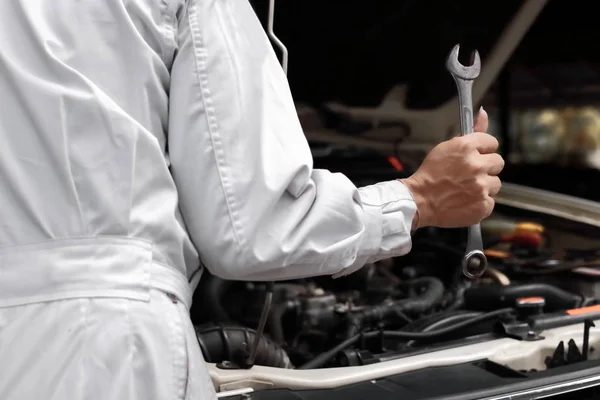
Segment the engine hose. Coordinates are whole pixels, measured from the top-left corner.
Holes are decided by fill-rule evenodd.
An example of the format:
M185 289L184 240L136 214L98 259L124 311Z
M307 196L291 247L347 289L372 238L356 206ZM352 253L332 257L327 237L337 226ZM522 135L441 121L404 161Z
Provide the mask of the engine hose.
M234 326L224 326L212 325L203 325L195 327L198 341L204 357L205 361L209 363L219 363L225 361L229 361L243 368L251 367L246 362L249 349L256 335L256 331L244 327ZM258 365L281 368L293 368L289 358L284 349L264 336L260 339L254 363Z
M477 324L481 322L499 317L512 312L513 308L507 308L481 314L475 317L454 324L446 327L428 332L385 331L375 331L354 335L333 348L323 353L299 367L298 369L310 369L319 368L332 359L341 351L355 344L360 340L378 337L396 338L417 340L430 339L448 334L467 327Z
M463 306L465 301L464 298L464 293L471 287L472 283L470 280L461 278L454 285L452 289L452 301L445 310L452 311L457 310ZM462 269L461 272L462 275Z
M480 313L474 312L467 313L461 314L456 314L448 317L444 319L441 319L433 323L421 331L424 332L429 332L439 330L444 328L448 326L453 326L466 320L470 320L479 316L480 316Z
M419 332L434 330L444 326L453 324L460 321L481 315L481 312L477 311L469 311L461 310L449 311L445 310L422 317L403 327L402 331Z
M450 290L452 294L452 299L450 303L445 307L446 311L452 311L457 310L463 307L464 303L464 294L466 290L472 286L472 280L465 277L463 273L462 267L459 265L453 272L452 278L452 282Z
M347 321L347 325L345 337L350 338L357 334L367 326L381 322L381 321L403 319L403 314L419 314L431 309L442 301L444 294L444 285L439 279L432 277L423 277L412 280L406 284L412 287L425 287L426 289L417 297L399 300L392 303L373 307L354 313L349 314Z
M443 312L433 316L424 318L422 322L418 321L413 326L411 323L411 328L416 328L422 332L428 332L447 327L481 315L481 312L471 311L457 311L453 312ZM415 340L411 340L405 344L408 347L414 346L417 341ZM403 328L405 329L403 330L412 331L412 329Z
M443 328L426 332L415 332L393 331L384 331L384 335L391 338L412 339L418 340L429 339L445 335L481 322L513 312L513 308L504 308L479 315Z
M505 286L495 285L472 287L466 290L464 294L466 308L473 310L479 310L483 311L502 307L513 306L517 299L524 297L542 297L546 300L544 310L548 312L580 307L584 299L579 295L565 291L552 285L540 283L533 284L526 284Z

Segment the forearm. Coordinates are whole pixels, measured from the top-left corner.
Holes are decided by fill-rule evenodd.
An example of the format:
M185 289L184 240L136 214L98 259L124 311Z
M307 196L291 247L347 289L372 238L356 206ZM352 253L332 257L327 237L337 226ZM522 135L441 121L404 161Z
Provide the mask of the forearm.
M315 169L308 191L298 198L282 197L262 223L258 224L248 255L253 265L245 279L287 279L318 275L347 275L367 263L390 257L403 255L410 251L411 243L410 229L415 212L415 206L406 188L397 180L357 189L342 175Z

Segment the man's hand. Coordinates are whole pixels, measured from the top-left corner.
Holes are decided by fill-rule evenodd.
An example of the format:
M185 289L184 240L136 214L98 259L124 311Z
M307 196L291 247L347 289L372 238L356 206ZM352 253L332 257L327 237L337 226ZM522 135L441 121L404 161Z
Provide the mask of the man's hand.
M417 171L409 178L402 180L413 194L418 210L413 227L435 226L440 227L462 227L477 223L490 215L495 205L494 198L500 190L501 184L498 175L504 167L504 160L496 151L498 147L498 140L486 133L488 126L488 115L482 108L475 123L474 133L461 137L457 137L441 143L431 150Z

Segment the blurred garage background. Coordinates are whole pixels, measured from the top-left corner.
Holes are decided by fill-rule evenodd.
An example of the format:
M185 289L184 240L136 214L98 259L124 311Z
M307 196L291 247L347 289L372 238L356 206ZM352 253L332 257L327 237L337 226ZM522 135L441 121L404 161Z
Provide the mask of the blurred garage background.
M377 107L393 86L402 85L406 91L405 106L415 110L435 109L456 95L456 87L445 67L445 57L456 43L461 43L461 57L467 57L470 49L478 49L484 63L494 47L503 40L503 34L525 2L521 0L483 1L464 0L448 1L438 0L316 1L277 0L275 14L275 32L289 50L289 81L297 104L308 105L320 111L320 117L332 126L331 113L322 106L331 101L354 107ZM480 102L490 114L490 130L501 142L501 152L508 161L502 178L507 181L600 201L600 32L593 0L549 0L541 11ZM315 157L315 165L352 174L348 169L377 168L377 157L346 148L346 157L335 163L332 157ZM255 0L253 6L266 25L269 1ZM360 129L340 129L339 119L335 128L347 135L360 135Z

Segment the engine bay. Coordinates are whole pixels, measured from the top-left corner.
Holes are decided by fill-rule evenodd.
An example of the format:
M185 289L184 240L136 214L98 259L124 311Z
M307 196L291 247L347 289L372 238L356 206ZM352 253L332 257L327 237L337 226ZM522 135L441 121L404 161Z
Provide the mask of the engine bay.
M585 329L577 328L578 334L544 347L536 356L511 361L504 364L521 374L531 374L595 358L594 339L590 345L589 333L595 319L600 317L599 249L597 239L600 229L559 218L498 206L494 215L482 222L486 253L490 263L485 275L475 280L466 279L462 274L460 263L464 253L466 229L421 228L414 234L412 251L408 255L367 265L353 274L340 278L323 277L274 283L227 281L205 272L195 296L192 317L205 359L223 369L250 369L253 365L286 369L307 370L364 366L424 353L506 338L526 342L544 341L547 331L585 323ZM260 337L255 359L248 364L248 354L256 336L265 296L270 284L273 295L264 331Z

